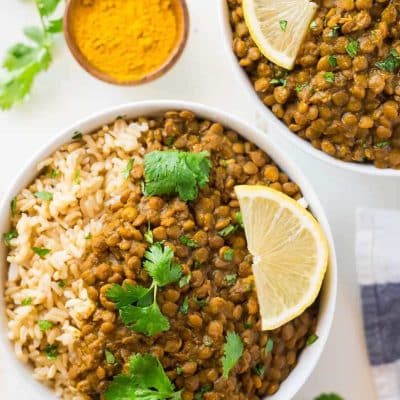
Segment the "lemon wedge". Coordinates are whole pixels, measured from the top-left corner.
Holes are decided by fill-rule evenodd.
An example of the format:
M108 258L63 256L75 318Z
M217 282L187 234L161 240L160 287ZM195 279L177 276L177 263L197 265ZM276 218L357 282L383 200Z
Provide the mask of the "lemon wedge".
M294 65L297 54L318 6L314 3L307 0L243 0L243 9L245 20L252 38L265 57L276 64L286 69L292 69Z
M262 330L269 330L276 329L298 316L314 302L319 293L328 263L328 242L320 226L313 216L298 202L286 195L265 186L253 185L244 185L234 187L240 204L248 248L253 257L253 271L262 320Z

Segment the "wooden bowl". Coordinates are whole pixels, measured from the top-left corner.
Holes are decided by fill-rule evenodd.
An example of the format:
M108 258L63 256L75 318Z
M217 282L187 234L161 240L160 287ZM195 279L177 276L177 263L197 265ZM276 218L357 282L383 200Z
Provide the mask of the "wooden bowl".
M166 61L157 68L147 75L140 79L131 81L120 81L99 70L88 61L77 46L74 36L71 31L71 15L72 5L79 0L68 0L65 10L63 24L64 35L68 46L72 54L78 63L90 74L96 78L111 84L123 86L134 86L149 82L161 76L173 67L181 55L184 49L188 39L190 22L187 5L185 0L172 0L172 2L177 19L178 29L178 37L174 47Z

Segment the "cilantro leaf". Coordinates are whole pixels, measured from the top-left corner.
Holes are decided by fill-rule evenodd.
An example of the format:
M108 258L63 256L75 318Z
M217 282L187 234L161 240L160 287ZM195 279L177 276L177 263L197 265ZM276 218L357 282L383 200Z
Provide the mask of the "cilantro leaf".
M311 345L317 341L319 337L318 336L318 335L314 333L310 335L309 335L306 341L306 343L308 346Z
M35 0L41 16L48 16L52 14L56 9L61 0Z
M129 363L129 369L127 375L116 375L104 395L106 400L181 400L181 391L176 392L174 386L166 374L159 360L150 354L136 355L131 357Z
M307 83L304 83L296 85L295 89L296 93L300 93L301 91L307 87Z
M18 232L16 230L12 230L8 232L3 234L3 239L4 243L8 246L10 246L11 242L11 240L18 237Z
M118 309L123 307L137 302L144 297L149 293L150 289L140 286L135 286L128 284L121 286L117 284L113 284L113 286L106 291L106 297L110 300L116 303L116 306Z
M50 20L49 19L48 24L46 29L47 31L48 32L53 34L62 32L63 28L63 18L58 18L60 19Z
M130 329L147 335L152 336L160 332L169 330L170 326L168 319L162 314L157 303L155 301L152 305L145 307L129 306L125 306L120 309L120 316L125 325Z
M13 217L16 215L17 204L17 200L15 196L11 201L10 204L10 209L12 218Z
M38 255L42 258L43 258L52 251L49 249L37 247L32 247L33 252Z
M112 365L116 364L116 359L113 353L110 351L106 349L105 348L104 354L106 363Z
M182 235L179 239L181 243L191 248L198 248L199 246L197 242L186 235Z
M35 193L34 192L34 196L42 200L49 201L51 201L53 198L53 193L45 191L40 191Z
M334 83L335 81L335 76L333 72L325 72L323 76L326 82L330 83Z
M144 160L144 174L145 180L143 193L147 196L160 195L177 195L184 201L194 200L198 195L198 190L202 188L208 183L211 166L208 152L193 153L174 150L169 150L165 151L154 151L145 155Z
M28 298L24 298L21 303L22 306L26 306L31 305L32 301L33 301L32 297L26 297Z
M237 222L241 228L244 228L243 217L241 212L240 211L235 214L236 223Z
M322 394L320 395L316 398L313 400L342 400L344 399L340 396L336 394L332 393L328 394Z
M395 49L391 49L389 54L387 58L383 61L378 62L375 64L379 69L390 72L394 73L400 66L400 56L397 50Z
M288 23L288 21L283 19L279 21L279 23L280 27L283 32L286 32L287 27Z
M226 337L226 342L224 345L224 356L222 357L223 373L223 378L228 378L230 370L237 364L243 353L244 347L241 338L238 334L233 332L229 332Z
M152 231L149 222L148 226L148 230L147 230L144 235L144 239L145 239L147 243L152 244L154 243L154 235Z
M129 179L133 166L134 162L134 159L129 159L125 168L122 173L123 179L127 180L128 179Z
M179 311L183 314L187 314L189 309L189 301L188 297L185 297L184 300L181 305L179 309Z
M54 324L50 321L46 320L40 320L39 319L38 324L40 331L44 332L52 328Z
M44 349L44 353L45 353L49 361L50 360L55 360L58 356L58 349L56 345L47 345Z
M182 274L182 270L179 264L178 264L173 261L174 253L168 246L163 247L159 242L151 246L149 250L147 250L145 254L146 260L144 264L145 269L154 280L158 286L162 287L168 284L178 281Z
M282 78L274 78L270 80L270 83L278 86L284 86L284 88L287 84L287 80Z
M195 393L194 400L201 400L205 397L202 396L206 393L211 391L212 389L212 388L211 384L207 384L203 386Z
M189 273L188 275L184 275L179 281L179 287L182 288L190 283L190 282L192 275Z
M224 252L223 257L225 261L232 261L233 259L234 253L233 249L228 249Z
M265 348L265 355L266 355L272 351L274 346L274 343L272 339L270 338L268 338Z
M358 54L359 46L359 42L355 39L350 39L350 40L346 46L346 50L349 56L353 58Z
M329 55L328 58L328 62L330 66L334 68L337 67L337 60L336 56L332 55Z
M237 274L229 274L225 276L225 279L228 284L228 285L232 286L235 285L235 284L237 280Z
M223 229L219 231L218 230L218 234L222 237L226 237L234 233L238 228L239 227L231 224L229 225Z
M33 26L29 26L29 27L24 28L24 32L25 36L34 42L40 45L47 39L43 30L37 27Z

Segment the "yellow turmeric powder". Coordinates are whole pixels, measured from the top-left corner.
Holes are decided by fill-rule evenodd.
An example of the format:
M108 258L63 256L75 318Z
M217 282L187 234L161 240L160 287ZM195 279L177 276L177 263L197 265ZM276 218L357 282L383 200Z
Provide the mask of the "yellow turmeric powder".
M174 11L173 0L78 0L73 2L70 16L71 32L76 44L84 58L99 71L121 83L140 80L157 69L167 61L176 44L178 33L178 24L177 17Z

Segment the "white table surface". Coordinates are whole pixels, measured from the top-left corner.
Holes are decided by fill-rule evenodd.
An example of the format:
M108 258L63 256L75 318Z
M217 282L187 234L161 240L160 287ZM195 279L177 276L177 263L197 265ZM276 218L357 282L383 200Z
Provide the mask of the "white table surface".
M263 125L250 99L236 79L226 58L220 32L217 26L216 0L188 0L192 25L188 45L180 61L170 73L150 84L134 88L120 88L105 84L87 75L73 60L60 37L55 50L54 63L48 72L40 76L35 85L30 101L6 113L0 112L0 193L4 191L26 159L52 135L82 117L110 106L132 101L160 98L190 100L205 103L231 112L253 124ZM311 400L319 393L333 391L338 393L348 400L375 400L364 342L354 259L354 233L355 211L357 207L373 207L400 208L400 179L369 177L336 169L306 155L273 133L280 145L301 167L317 191L329 218L335 239L339 264L339 286L336 316L326 348L316 369L295 400ZM37 19L32 2L19 0L1 0L0 17L0 55L21 36L21 27L35 23ZM2 364L0 355L0 399L38 400L30 393L27 386Z

